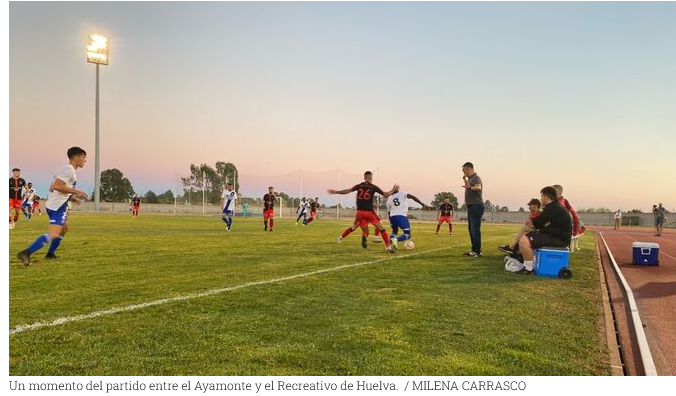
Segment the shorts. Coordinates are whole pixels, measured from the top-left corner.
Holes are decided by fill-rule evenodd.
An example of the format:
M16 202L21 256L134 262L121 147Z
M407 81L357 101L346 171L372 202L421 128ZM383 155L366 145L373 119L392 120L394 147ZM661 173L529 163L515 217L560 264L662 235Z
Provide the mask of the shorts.
M25 202L23 202L21 206L23 208L32 208L32 203L27 201Z
M533 231L526 234L529 240L532 249L537 249L545 247L562 247L567 248L570 244L570 240L566 241L563 241L559 238L550 234L545 233L541 233L537 231Z
M440 216L439 220L439 224L446 222L450 224L452 220L452 216Z
M140 206L132 206L132 210L136 210L135 211L139 210Z
M10 209L14 208L17 209L21 209L22 201L21 199L11 199L10 197L9 202L9 207Z
M222 213L224 215L234 216L234 210L223 210Z
M274 216L274 209L270 209L268 210L264 210L263 215L265 220L266 219L272 219Z
M380 220L376 213L372 211L367 211L357 210L355 218L355 224L357 224L361 227L365 227L371 224L376 224L380 222Z
M47 208L46 211L49 217L49 225L55 225L62 226L66 224L68 212L66 208L59 210L51 210Z
M392 216L389 218L391 227L395 232L399 229L403 230L404 231L409 231L410 229L410 225L409 220L407 216L399 215L395 215L397 216Z
M313 219L314 219L318 216L317 215L316 211L311 211L310 213L310 217Z

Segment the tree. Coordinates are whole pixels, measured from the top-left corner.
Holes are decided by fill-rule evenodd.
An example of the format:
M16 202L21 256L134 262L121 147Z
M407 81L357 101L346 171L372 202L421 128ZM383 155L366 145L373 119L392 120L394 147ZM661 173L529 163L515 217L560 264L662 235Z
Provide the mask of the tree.
M493 204L492 204L490 200L486 200L484 206L485 206L485 210L486 212L490 212L494 211L495 208Z
M135 194L130 181L124 177L121 171L115 168L109 169L103 171L100 176L101 198L102 201L111 202L125 202Z
M220 202L222 191L225 185L226 181L232 181L237 170L234 164L218 161L215 169L206 164L197 165L191 164L189 176L181 178L185 193L194 200L201 201L202 191L204 190L207 202L216 204ZM239 181L234 188L238 191Z
M167 190L166 192L159 195L157 195L157 200L158 198L159 203L174 203L174 195L172 191L171 190Z
M500 207L499 211L502 212L509 212L509 208L507 206L503 206L501 207Z
M153 191L149 190L146 194L144 198L144 199L146 202L147 203L159 203L159 200L157 194L156 195Z
M518 212L525 212L525 209L522 207L521 206L518 210Z
M434 199L431 203L430 206L436 209L438 209L441 204L445 198L449 198L451 203L452 204L454 208L458 208L458 200L456 196L451 192L440 192L435 194Z

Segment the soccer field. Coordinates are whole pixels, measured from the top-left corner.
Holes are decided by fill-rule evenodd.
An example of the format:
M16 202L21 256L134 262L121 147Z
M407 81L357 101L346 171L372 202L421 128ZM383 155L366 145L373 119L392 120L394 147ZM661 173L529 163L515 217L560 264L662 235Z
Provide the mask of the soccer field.
M606 346L600 328L600 293L593 237L584 238L581 251L572 255L572 280L561 280L511 274L504 271L502 257L494 246L506 243L518 227L513 225L484 225L484 258L462 257L469 248L466 224L455 224L455 236L434 235L435 224L414 222L412 226L416 250L387 255L382 244L372 244L364 251L357 231L338 244L335 237L352 222L321 219L307 226L294 226L293 219L276 219L274 232L263 232L262 219L235 219L230 234L218 217L142 216L136 220L122 215L73 213L69 221L71 230L62 243L57 261L44 261L45 248L34 255L32 267L21 266L15 255L46 230L47 216L35 217L31 223L22 220L10 234L9 291L9 375L608 375ZM38 323L45 326L22 327Z

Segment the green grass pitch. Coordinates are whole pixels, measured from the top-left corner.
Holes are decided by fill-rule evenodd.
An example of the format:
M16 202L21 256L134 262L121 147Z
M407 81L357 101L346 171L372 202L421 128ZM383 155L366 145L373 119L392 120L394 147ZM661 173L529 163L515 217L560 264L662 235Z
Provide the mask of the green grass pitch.
M22 219L9 236L9 329L21 326L182 296L191 298L9 334L9 375L608 375L606 346L599 330L600 298L593 237L584 238L581 251L571 257L572 280L559 280L505 273L501 256L494 246L506 243L518 227L513 225L484 225L484 258L462 257L469 247L466 224L456 224L453 238L444 233L434 237L434 223L412 223L415 251L386 255L383 244L370 244L367 250L362 249L357 231L338 244L335 237L351 222L321 219L307 226L294 226L293 219L276 219L274 232L264 232L262 220L235 218L230 234L218 217L143 216L137 219L122 215L73 213L69 221L71 230L62 243L57 261L44 261L45 248L34 255L34 265L24 268L15 256L47 228L47 216L36 217L29 223ZM355 263L367 264L272 282L267 281ZM201 292L253 283L264 282L209 295L195 296Z

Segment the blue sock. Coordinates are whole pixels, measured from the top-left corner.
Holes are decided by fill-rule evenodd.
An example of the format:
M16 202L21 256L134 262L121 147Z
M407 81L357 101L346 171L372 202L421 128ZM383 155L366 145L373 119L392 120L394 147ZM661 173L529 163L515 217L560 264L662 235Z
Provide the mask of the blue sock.
M32 245L29 246L27 250L32 254L42 248L43 246L51 241L49 234L45 233L39 237L34 241Z
M410 235L408 234L402 234L402 235L397 238L397 239L399 242L404 241L410 238Z
M302 215L303 214L299 215L296 221L296 222L300 221L300 220L302 216Z
M229 217L228 216L227 223L228 228L230 228L232 224L232 219L233 218Z
M59 235L58 237L53 239L48 250L48 254L54 254L64 237L63 235Z
M227 218L224 216L222 216L222 221L226 223L227 225L228 223Z

